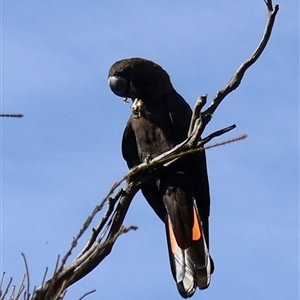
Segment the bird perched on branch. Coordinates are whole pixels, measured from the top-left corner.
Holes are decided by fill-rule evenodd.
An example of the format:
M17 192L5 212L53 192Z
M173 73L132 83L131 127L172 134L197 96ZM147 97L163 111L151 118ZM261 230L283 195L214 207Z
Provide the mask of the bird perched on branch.
M142 193L159 218L165 223L169 256L172 274L176 282L179 293L184 298L192 297L197 287L204 289L210 285L210 277L214 268L213 262L209 254L209 223L210 197L205 152L201 151L190 155L169 167L154 180L146 183L142 188ZM108 79L109 85L114 94L126 99L131 98L133 102L131 109L132 113L128 121L123 135L122 146L122 153L129 169L143 162L148 161L172 148L187 138L192 112L189 106L173 87L168 74L163 68L151 61L140 58L122 59L114 63L109 70Z

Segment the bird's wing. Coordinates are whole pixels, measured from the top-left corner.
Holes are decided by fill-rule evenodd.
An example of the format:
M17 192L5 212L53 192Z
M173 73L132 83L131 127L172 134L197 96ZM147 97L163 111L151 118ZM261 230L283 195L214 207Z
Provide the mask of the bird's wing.
M176 134L179 140L178 139L177 143L183 142L182 141L187 138L187 135L191 118L192 116L192 111L190 107L186 101L173 89L173 90L166 95L167 108L169 113L170 119Z
M122 142L122 153L123 157L127 163L128 168L132 168L137 165L141 163L138 153L135 134L131 126L130 118L124 131ZM148 182L143 186L141 190L145 198L149 204L161 220L164 221L166 210L161 199L161 195L157 186L155 180Z
M208 244L209 237L208 234L208 221L210 206L209 186L208 179L205 150L191 155L187 158L189 172L193 187L194 193L195 198L201 220L204 226L205 236ZM174 90L166 96L167 105L171 121L173 125L174 130L179 140L175 142L179 143L186 139L192 115L192 111L190 107L186 101Z
M140 162L134 131L133 131L131 126L130 119L129 119L126 126L123 134L122 143L122 153L123 157L127 164L129 169L130 169L139 164Z

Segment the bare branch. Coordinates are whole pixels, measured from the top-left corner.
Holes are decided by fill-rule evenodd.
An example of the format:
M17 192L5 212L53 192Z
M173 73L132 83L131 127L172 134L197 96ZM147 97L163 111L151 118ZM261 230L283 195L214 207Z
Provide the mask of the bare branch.
M96 214L100 211L101 211L104 205L109 198L114 192L116 188L120 186L125 180L127 178L123 177L122 179L117 182L115 182L109 191L107 195L98 206L96 206L94 210L90 216L87 219L80 230L78 234L73 240L70 248L62 260L61 265L58 272L61 272L69 256L71 255L72 251L76 246L78 241L84 233L87 230ZM90 247L89 242L86 246L78 256L79 256L83 253ZM90 239L92 240L95 238L93 237Z
M244 75L247 69L256 62L256 61L260 56L264 50L269 40L273 27L276 15L279 9L278 5L273 9L271 0L264 0L268 10L268 20L264 32L262 39L258 46L250 57L244 62L241 65L233 76L222 90L220 90L214 98L210 106L205 110L203 114L208 114L212 115L218 106L225 97L239 86Z
M195 125L196 120L199 119L201 110L205 105L207 101L207 95L203 95L198 98L194 107L193 112L189 129L188 134L188 136L190 136L192 135L192 131Z
M121 188L118 193L113 197L109 197L108 200L108 206L106 211L102 219L96 228L94 229L91 237L87 244L80 253L77 257L78 258L83 255L86 251L90 249L90 248L96 240L97 237L103 228L105 224L110 216L114 209L115 204L117 201L121 196L123 192L123 191ZM99 211L101 210L103 205L104 205L104 202L102 202L102 204L98 207L101 208Z
M22 278L21 280L21 284L20 282L19 288L15 296L14 297L15 300L19 299L19 298L25 287L24 286L24 282L26 278L26 273L24 273Z
M12 278L10 278L10 279L5 290L3 294L0 295L1 296L0 300L4 300L6 295L7 294L9 289L12 282ZM4 271L1 278L0 292L1 291L2 293L2 284L4 279L5 273Z
M45 281L46 276L48 271L48 267L46 267L42 281L41 285L43 285Z
M95 289L91 291L86 293L81 297L77 300L81 300L90 294L94 293L96 290Z
M0 117L17 118L21 118L25 115L21 114L0 114Z
M29 271L27 261L24 253L21 253L22 256L24 261L26 273L27 279L27 287L26 291L27 293L27 297L29 300L30 292L30 284Z
M10 294L9 299L14 299L15 292L16 286L12 285L12 289Z
M209 149L225 145L231 143L243 140L243 139L247 138L247 135L245 134L243 134L237 137L235 137L225 141L216 143L205 147L205 149Z

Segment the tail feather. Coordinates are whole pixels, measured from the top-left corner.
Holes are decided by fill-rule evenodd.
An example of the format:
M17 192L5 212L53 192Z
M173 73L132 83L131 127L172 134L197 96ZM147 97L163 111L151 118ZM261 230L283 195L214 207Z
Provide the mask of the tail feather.
M212 268L211 261L210 259L206 267L201 269L196 269L196 274L197 286L202 290L208 288L210 284L211 275L212 273Z
M167 216L166 225L167 236L169 255L170 262L172 274L177 286L179 292L183 298L187 298L192 296L195 292L196 287L195 276L196 276L194 264L191 253L190 254L191 248L184 249L180 248L177 243L174 234L171 222L169 216Z
M192 242L184 248L180 247L177 242L170 217L167 215L165 223L167 236L169 256L172 274L177 286L179 292L183 298L190 298L195 292L197 286L200 289L205 289L209 286L211 275L213 271L213 262L210 257L208 247L205 238L203 227L199 215L196 204L194 202L193 209L193 225L191 229L192 231Z
M195 259L196 277L197 285L200 289L204 289L208 288L213 270L213 263L209 253L208 245L207 245L203 227L202 223L200 219L196 203L194 202L193 208L194 214L194 223L193 227L197 227L201 234L195 239L193 234L193 240L192 247L194 251L195 255Z

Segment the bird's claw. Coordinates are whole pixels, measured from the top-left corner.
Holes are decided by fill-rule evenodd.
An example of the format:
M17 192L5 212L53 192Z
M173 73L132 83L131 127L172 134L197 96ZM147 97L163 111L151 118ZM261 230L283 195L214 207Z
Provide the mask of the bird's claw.
M133 113L135 118L139 118L141 117L141 113L144 107L143 101L140 99L136 98L134 101L132 106L131 109Z

